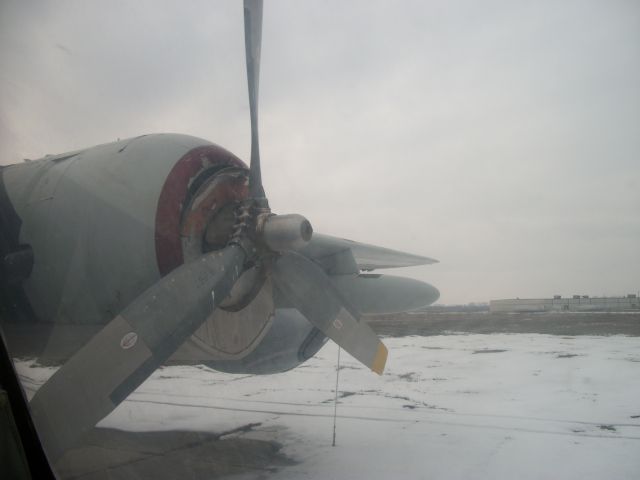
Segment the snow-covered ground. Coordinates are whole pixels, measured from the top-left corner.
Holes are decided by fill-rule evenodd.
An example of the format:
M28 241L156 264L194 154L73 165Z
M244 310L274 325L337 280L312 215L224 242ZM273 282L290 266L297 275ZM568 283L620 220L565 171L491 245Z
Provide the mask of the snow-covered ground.
M391 478L468 479L556 478L595 479L640 478L640 339L636 337L570 337L530 334L458 335L388 338L389 358L385 374L378 378L343 352L341 362L336 447L331 447L337 346L330 342L315 359L290 372L267 376L221 374L203 367L166 367L158 371L99 425L126 430L175 430L226 431L248 424L260 424L238 436L277 441L283 445L283 452L298 463L277 469L272 479L387 479ZM53 371L17 363L26 388L33 389ZM264 471L240 478L264 478Z

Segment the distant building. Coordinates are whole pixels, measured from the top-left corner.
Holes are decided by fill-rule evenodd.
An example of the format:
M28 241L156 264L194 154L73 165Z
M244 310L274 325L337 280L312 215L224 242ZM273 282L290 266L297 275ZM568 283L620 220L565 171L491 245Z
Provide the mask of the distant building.
M509 312L514 313L523 312L556 312L560 311L597 312L640 311L640 300L636 294L630 294L625 297L590 297L586 295L574 295L570 298L563 298L559 295L554 295L554 298L544 299L512 299L490 300L490 312Z

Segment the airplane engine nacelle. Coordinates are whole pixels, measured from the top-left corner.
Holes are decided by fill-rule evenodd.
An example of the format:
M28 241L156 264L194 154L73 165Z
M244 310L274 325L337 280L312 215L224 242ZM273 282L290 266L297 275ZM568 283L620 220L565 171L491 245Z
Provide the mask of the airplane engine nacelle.
M140 294L179 265L199 257L202 253L224 247L234 222L234 206L248 196L246 165L231 153L207 141L186 135L163 134L143 136L3 168L2 179L12 209L14 245L30 245L33 252L33 269L20 285L38 320L53 323L100 325L110 321ZM271 284L256 267L245 272L235 286L229 299L217 310L176 354L187 361L238 360L256 348L271 326L275 311Z
M296 308L276 308L269 327L254 349L241 358L231 359L200 358L198 362L216 370L228 373L242 374L270 374L284 372L294 368L313 357L328 340L324 334L310 324L307 320ZM187 363L189 358L194 358L193 352L189 351L197 341L192 337L191 341L184 345L171 359L172 363L182 364ZM202 349L197 353L202 355Z

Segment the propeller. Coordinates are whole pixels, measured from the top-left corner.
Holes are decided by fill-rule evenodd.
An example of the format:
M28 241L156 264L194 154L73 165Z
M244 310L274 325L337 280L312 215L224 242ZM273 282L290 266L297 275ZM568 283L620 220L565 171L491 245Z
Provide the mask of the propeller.
M256 211L257 243L266 244L272 252L280 253L274 262L270 262L270 273L280 290L313 325L354 357L377 373L382 374L387 356L387 350L368 325L359 321L359 315L352 307L348 307L345 300L333 286L329 278L319 266L293 251L311 240L312 230L311 224L300 215L282 216L271 214L262 184L260 165L258 123L258 96L263 4L263 0L244 0L245 42L251 122L251 160L249 176L249 192ZM296 217L292 222L289 217Z
M228 294L241 272L247 255L239 245L233 244L220 251L210 253L192 262L178 267L139 296L123 311L113 319L63 365L36 393L29 404L40 435L50 458L56 459L83 434L108 414L174 353L177 348L193 333Z
M263 0L244 0L244 11L245 45L250 112L251 128L251 147L249 181L249 189L250 197L261 203L261 207L269 208L262 184L259 147L258 120L259 78L261 48L263 5Z
M294 252L287 252L278 259L272 268L272 277L279 289L300 312L317 328L348 352L356 359L377 373L382 374L387 358L387 349L367 324L359 320L359 314L338 291L329 278L319 266L305 257Z
M274 215L270 210L261 179L258 126L258 94L263 0L244 0L245 40L251 124L251 156L249 176L249 199L238 208L234 231L225 249L209 253L172 271L143 293L110 322L51 377L36 393L31 402L32 413L50 457L55 459L76 442L79 437L107 415L174 353L177 349L207 318L227 296L248 262L263 264L281 291L312 324L354 357L380 375L385 367L387 351L370 327L359 319L359 314L343 297L322 269L314 262L294 252L310 241L313 231L310 222L300 215Z

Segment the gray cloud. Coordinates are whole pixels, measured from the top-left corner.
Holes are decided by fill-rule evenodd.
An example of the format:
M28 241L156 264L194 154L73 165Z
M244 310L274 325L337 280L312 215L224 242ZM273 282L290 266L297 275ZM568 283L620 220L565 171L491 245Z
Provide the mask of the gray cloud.
M440 258L441 264L402 272L440 287L443 302L481 301L500 297L549 295L556 293L620 294L640 288L640 175L637 167L640 150L640 9L636 2L622 1L496 2L266 1L261 92L261 127L265 185L275 210L302 212L312 220L316 230ZM0 9L0 158L6 163L155 131L178 131L210 139L247 158L249 142L241 2L165 2L54 3L5 2Z

